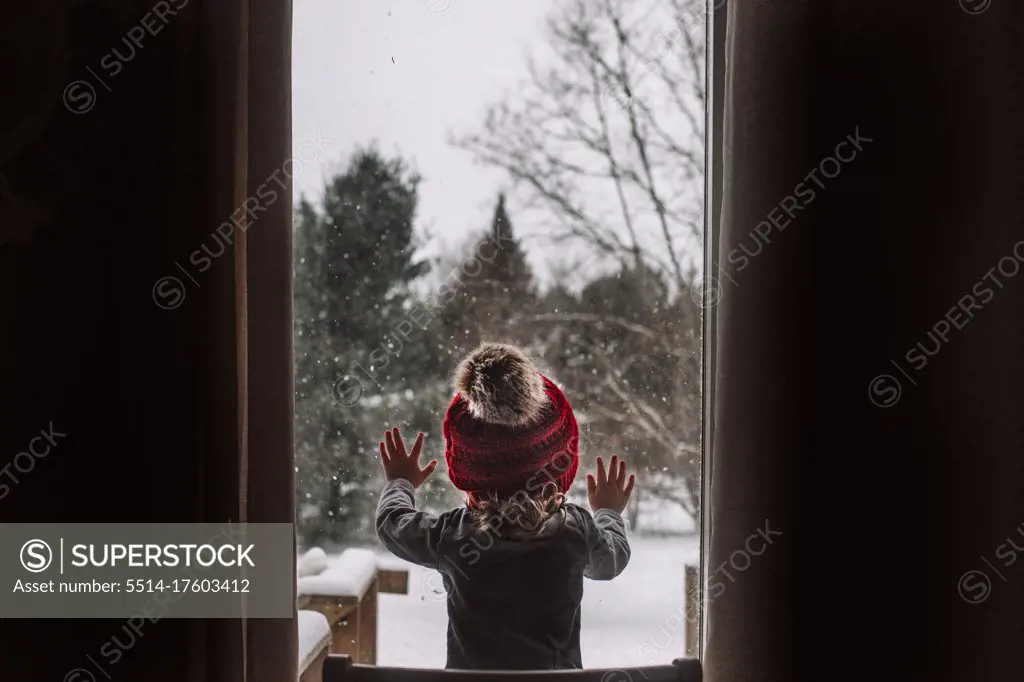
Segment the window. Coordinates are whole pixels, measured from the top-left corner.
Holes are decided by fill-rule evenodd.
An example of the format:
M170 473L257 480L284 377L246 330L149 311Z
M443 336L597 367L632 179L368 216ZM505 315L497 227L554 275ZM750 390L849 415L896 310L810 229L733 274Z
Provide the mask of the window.
M374 513L383 482L376 444L388 426L427 433L425 453L442 464L417 495L417 505L436 514L466 503L446 475L441 422L453 393L450 376L458 361L482 341L507 341L521 346L564 391L579 421L581 468L568 498L587 508L586 477L598 455L625 457L638 481L625 513L633 553L627 570L610 582L585 581L580 648L586 668L665 664L687 653L684 568L699 565L702 469L702 309L716 299L714 287L704 287L706 7L695 0L456 2L345 3L301 0L295 4L293 96L296 208L295 231L296 493L299 549L322 548L331 563L347 548L367 548L384 555L375 538ZM406 593L380 595L377 664L442 668L445 663L446 594L439 574L411 565Z

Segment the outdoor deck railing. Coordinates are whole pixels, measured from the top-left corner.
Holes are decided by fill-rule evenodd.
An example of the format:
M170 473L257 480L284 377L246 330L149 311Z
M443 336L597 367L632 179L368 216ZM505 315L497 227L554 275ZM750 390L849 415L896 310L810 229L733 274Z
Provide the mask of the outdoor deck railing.
M406 594L408 589L408 571L398 566L381 563L371 550L351 549L344 551L332 565L327 565L326 557L312 552L304 556L298 567L298 592L297 607L300 612L300 642L302 638L302 612L318 614L326 621L330 636L325 647L321 642L322 654L346 654L356 663L374 665L377 661L378 621L378 594L383 593ZM315 658L305 654L309 666L315 666ZM300 660L300 680L304 671ZM307 624L313 620L307 616Z
M382 562L369 550L351 549L346 551L329 567L325 556L318 549L306 555L298 567L298 594L300 654L298 676L299 682L320 682L328 655L346 655L350 664L376 665L378 634L378 595L382 593L408 594L409 571L395 562ZM697 566L685 565L685 586L683 612L685 624L685 657L694 660L699 653L699 570Z

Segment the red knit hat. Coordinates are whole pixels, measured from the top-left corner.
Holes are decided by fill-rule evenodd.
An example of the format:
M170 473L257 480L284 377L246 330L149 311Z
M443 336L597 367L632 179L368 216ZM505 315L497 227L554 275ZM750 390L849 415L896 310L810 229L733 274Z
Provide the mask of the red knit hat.
M480 496L492 493L505 497L520 491L539 492L548 481L553 481L562 493L568 491L577 473L579 433L571 406L556 385L538 372L532 362L517 347L504 344L484 343L459 365L454 383L458 391L448 409L443 425L449 476L455 487L466 492L472 503Z

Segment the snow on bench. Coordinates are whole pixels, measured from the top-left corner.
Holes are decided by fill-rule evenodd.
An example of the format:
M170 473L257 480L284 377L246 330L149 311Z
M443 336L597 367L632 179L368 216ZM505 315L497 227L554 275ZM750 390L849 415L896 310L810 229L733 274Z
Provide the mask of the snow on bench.
M299 558L297 568L297 576L300 578L307 576L319 574L328 567L327 556L323 549L315 547L309 550Z
M319 574L302 577L298 583L299 595L309 595L350 598L357 600L361 599L371 584L377 572L377 559L373 551L368 549L347 549L335 561Z
M305 672L321 653L327 650L331 643L332 636L328 620L323 614L313 611L299 610L297 614L298 618L298 644L299 652L298 661L299 665L298 670L300 675Z
M325 617L331 633L330 653L350 655L356 663L375 665L377 655L377 627L378 595L382 593L408 594L409 563L399 560L380 557L371 549L351 548L343 551L340 555L327 557L322 550L310 550L299 560L297 605L299 609L317 612ZM318 664L314 664L306 674L315 676ZM299 682L320 682L303 679Z

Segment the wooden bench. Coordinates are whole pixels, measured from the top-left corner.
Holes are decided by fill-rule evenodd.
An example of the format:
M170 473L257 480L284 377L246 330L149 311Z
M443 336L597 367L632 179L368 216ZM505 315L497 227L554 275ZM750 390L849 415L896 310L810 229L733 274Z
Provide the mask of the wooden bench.
M322 614L311 611L300 610L297 615L299 640L298 682L321 682L323 673L323 665L328 655L331 642L331 635L329 623Z
M344 551L333 565L316 574L299 577L297 608L321 613L330 625L331 641L329 649L331 654L346 654L358 663L374 665L377 659L378 619L378 594L383 593L406 594L408 589L408 572L402 565L377 558L371 550L351 549Z

